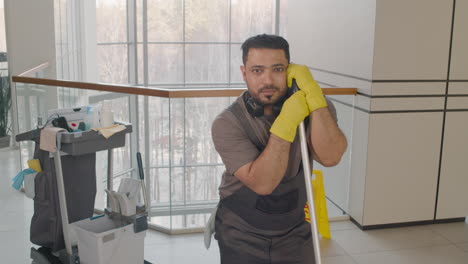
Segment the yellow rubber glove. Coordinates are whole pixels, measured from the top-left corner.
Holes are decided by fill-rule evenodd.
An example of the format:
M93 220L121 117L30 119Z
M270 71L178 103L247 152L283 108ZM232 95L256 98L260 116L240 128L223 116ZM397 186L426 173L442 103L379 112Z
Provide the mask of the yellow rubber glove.
M293 142L295 137L297 128L302 121L310 114L307 103L306 98L304 91L299 90L288 98L283 105L280 113L274 122L270 130L270 132L283 139L290 142Z
M306 95L307 104L308 104L310 112L314 111L319 108L322 108L327 106L326 100L323 95L322 90L315 80L313 78L307 66L295 64L289 64L287 71L287 79L288 87L292 87L292 80L295 79L299 89L304 91Z

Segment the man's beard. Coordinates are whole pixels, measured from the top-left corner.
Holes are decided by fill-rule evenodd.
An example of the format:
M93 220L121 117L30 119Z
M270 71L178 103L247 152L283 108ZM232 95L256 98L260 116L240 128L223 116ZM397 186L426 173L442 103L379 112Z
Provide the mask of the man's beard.
M255 100L257 103L263 106L275 104L277 102L284 96L284 94L280 94L280 96L274 100L273 101L271 100L273 96L273 95L264 96L268 99L268 101L264 101L266 100L260 98L260 94L265 90L270 89L268 90L273 90L277 92L279 92L281 91L279 87L272 85L268 85L259 89L257 93L255 95L251 95Z

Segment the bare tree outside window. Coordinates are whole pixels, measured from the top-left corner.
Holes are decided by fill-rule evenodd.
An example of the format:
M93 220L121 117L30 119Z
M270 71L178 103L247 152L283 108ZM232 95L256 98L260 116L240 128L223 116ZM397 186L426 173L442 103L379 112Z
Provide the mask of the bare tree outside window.
M229 42L229 1L225 0L218 1L202 0L186 0L185 15L185 41L194 42Z
M128 83L128 63L127 54L128 50L127 37L127 0L96 0L96 30L98 46L97 54L98 68L100 81L106 83L124 84Z

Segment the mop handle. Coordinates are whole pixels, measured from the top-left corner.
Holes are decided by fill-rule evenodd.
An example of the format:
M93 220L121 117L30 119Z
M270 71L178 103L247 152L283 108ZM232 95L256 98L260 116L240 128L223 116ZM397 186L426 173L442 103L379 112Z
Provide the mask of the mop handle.
M313 191L311 181L311 169L309 159L307 144L304 122L301 122L299 126L300 141L301 147L302 160L304 176L307 194L308 205L309 209L310 217L311 230L314 249L315 263L317 264L321 264L321 257L318 231L316 218L314 198L313 197ZM293 79L292 88L295 93L298 89L295 79Z
M146 187L144 181L144 172L142 162L141 153L139 152L137 152L137 161L139 173L139 175L141 182L143 194L145 206L145 211L147 211L149 210L148 205Z

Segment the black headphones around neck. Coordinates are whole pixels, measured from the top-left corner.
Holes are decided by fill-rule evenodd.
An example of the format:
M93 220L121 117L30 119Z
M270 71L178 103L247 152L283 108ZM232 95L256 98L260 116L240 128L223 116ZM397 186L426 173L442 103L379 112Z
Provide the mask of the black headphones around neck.
M253 118L260 117L264 115L264 106L259 103L252 97L248 91L246 91L243 96L244 101L247 109L249 113ZM273 105L273 115L278 116L281 111L282 106L285 101L292 93L292 89L288 89L286 95Z

